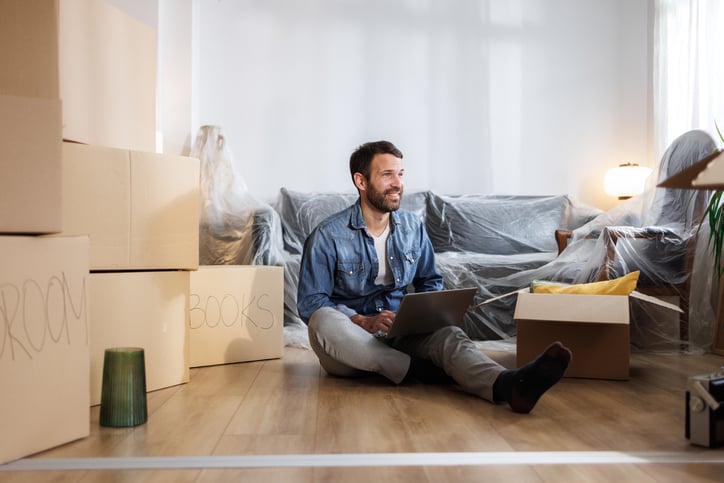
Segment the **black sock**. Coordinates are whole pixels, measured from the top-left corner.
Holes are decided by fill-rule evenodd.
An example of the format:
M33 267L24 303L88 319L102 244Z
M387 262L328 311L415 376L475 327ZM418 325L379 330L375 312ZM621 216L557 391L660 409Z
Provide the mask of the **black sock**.
M410 366L404 380L407 381L411 379L415 379L420 382L428 384L436 384L440 385L447 384L455 384L455 381L451 377L447 375L443 369L437 366L428 360L412 356L410 356L411 358Z
M493 397L495 402L507 402L515 412L524 413L529 413L542 395L562 378L572 357L571 351L559 342L555 342L548 347L539 357L518 369L503 371L496 380L493 387Z
M509 402L512 389L512 380L515 370L506 369L500 373L493 386L493 399L495 403Z

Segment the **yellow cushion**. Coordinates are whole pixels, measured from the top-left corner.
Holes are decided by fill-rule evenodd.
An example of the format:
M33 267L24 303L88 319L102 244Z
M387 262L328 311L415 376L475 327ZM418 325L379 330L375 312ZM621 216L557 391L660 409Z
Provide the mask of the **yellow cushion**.
M619 278L607 281L570 285L563 285L555 283L546 284L545 282L537 282L531 290L535 293L572 294L607 295L629 295L636 287L640 272L637 270Z

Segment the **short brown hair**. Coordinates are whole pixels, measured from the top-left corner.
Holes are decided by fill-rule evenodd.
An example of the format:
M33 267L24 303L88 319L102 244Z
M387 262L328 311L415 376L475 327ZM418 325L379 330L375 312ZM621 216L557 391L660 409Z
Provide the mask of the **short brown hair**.
M358 172L362 174L365 178L369 180L370 170L370 165L375 155L380 154L391 154L398 158L403 159L403 154L392 142L381 140L381 141L369 142L361 145L354 151L350 157L350 173L354 181L354 173Z

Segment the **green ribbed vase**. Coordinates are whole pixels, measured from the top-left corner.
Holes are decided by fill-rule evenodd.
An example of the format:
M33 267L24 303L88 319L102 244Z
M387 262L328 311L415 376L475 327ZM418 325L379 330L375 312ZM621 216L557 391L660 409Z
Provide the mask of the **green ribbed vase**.
M112 427L128 427L140 425L147 421L145 362L144 350L141 348L129 347L105 349L103 372L100 414L100 425Z

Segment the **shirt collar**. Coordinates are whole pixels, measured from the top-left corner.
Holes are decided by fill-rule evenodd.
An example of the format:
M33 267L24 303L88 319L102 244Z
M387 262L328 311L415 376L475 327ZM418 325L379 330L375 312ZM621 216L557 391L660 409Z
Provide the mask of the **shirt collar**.
M365 229L366 225L362 214L360 197L359 197L353 207L350 220L350 224L353 229ZM390 213L390 231L394 232L397 225L399 225L399 215L396 210L391 212Z

